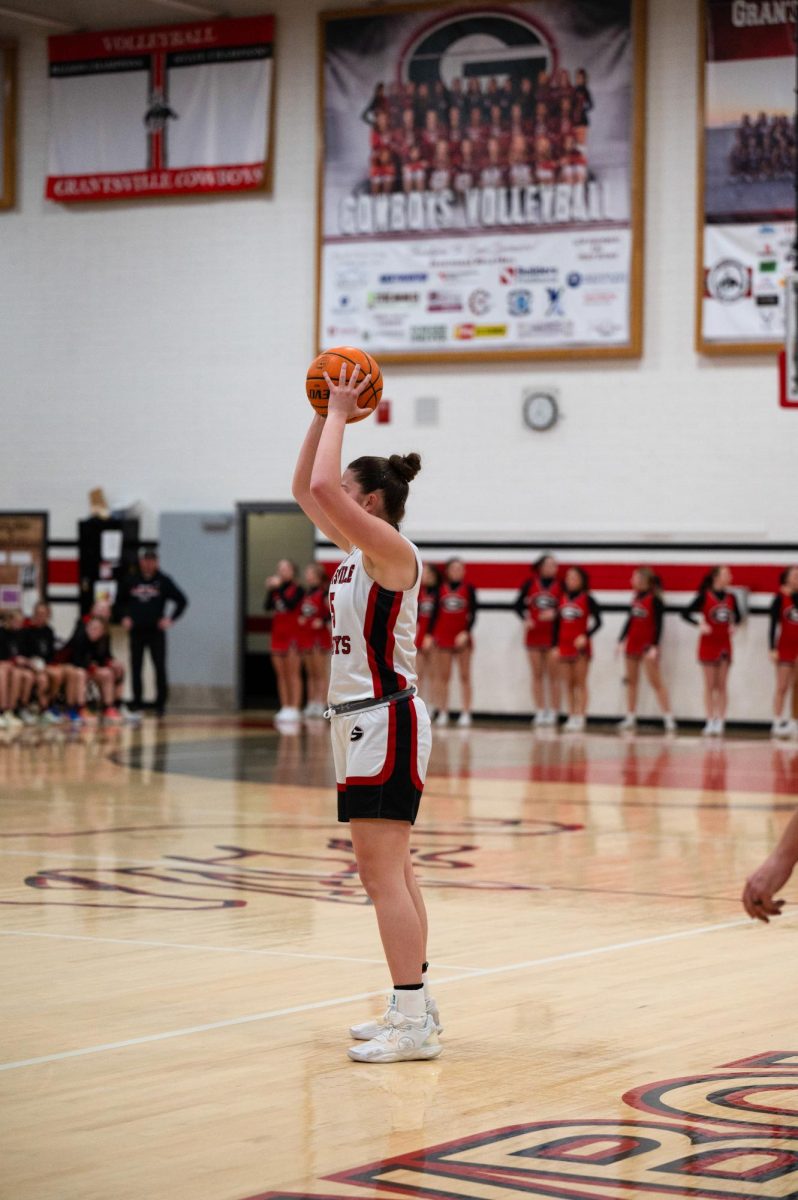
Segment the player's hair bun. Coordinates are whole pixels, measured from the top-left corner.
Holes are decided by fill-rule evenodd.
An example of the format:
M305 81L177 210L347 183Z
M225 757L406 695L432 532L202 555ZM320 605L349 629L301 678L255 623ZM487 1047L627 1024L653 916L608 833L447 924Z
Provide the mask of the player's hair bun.
M395 454L390 456L388 461L391 468L408 484L412 481L421 469L421 459L419 453L413 452L404 456Z

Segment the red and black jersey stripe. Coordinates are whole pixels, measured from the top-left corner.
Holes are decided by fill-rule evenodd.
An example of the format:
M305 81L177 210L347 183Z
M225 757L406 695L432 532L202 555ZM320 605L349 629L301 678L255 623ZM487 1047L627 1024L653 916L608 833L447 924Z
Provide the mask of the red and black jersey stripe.
M375 583L370 590L364 629L368 660L373 682L375 697L381 697L402 690L407 686L405 677L394 669L394 631L402 599L402 593L384 589Z

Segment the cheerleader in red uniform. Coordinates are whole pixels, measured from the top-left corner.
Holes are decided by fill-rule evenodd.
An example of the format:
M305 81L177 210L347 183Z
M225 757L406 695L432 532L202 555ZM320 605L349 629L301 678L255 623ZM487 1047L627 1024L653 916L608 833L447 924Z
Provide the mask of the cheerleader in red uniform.
M525 643L530 665L534 710L533 725L537 728L557 725L560 697L560 685L556 656L553 652L558 612L562 592L557 582L558 564L553 555L542 555L532 564L531 574L520 590L514 606L516 612L525 624Z
M736 599L728 589L733 578L728 566L722 565L708 572L696 596L682 614L683 619L699 627L698 659L704 673L704 697L707 720L702 732L706 735L723 735L728 700L727 681L732 658L731 634L741 618Z
M416 642L417 656L417 686L420 694L422 690L422 684L428 680L434 685L435 673L434 640L430 630L430 625L436 611L441 580L440 572L433 564L424 563L418 599L418 608Z
M572 566L565 573L558 612L556 642L562 680L565 685L568 700L569 716L564 728L567 732L580 732L584 730L588 696L587 677L592 654L591 639L603 623L598 603L589 592L589 579L583 568Z
M785 698L791 694L798 674L798 565L782 571L779 590L775 596L770 611L769 641L771 657L776 667L776 687L773 706L773 720L771 734L776 737L788 737L795 732L795 722L790 718L782 719Z
M298 624L299 609L303 596L303 590L296 581L297 567L289 560L283 559L278 562L276 573L266 580L265 611L272 615L271 642L271 656L277 683L280 708L274 720L290 722L299 720L302 687Z
M634 570L631 582L634 592L629 613L619 638L619 645L625 656L625 667L627 702L627 715L617 728L621 731L633 731L636 726L636 713L641 662L647 678L656 695L662 712L665 731L673 734L676 730L676 723L671 713L669 697L661 676L659 660L659 647L665 610L659 577L650 567L644 566Z
M307 687L307 700L304 715L310 717L320 717L324 715L329 684L330 657L332 646L330 627L330 612L328 599L329 579L323 565L313 561L305 568L304 577L305 590L298 611L297 621L300 651L305 668Z
M438 693L436 725L445 726L448 722L448 693L453 661L457 660L462 699L462 707L457 726L464 728L471 725L471 683L472 631L476 617L476 596L473 588L465 579L465 568L461 559L451 559L446 565L443 580L439 589L437 605L430 622L429 630L436 650Z

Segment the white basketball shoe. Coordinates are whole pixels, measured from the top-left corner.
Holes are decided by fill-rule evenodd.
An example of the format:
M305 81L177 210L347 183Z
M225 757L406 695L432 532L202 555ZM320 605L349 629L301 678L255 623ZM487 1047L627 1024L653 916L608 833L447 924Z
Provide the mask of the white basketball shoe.
M389 1001L389 1005L382 1017L351 1026L349 1032L354 1039L364 1041L373 1040L385 1028L394 1005ZM440 1022L440 1016L437 1004L434 998L430 997L426 999L426 1014L433 1019L436 1034L443 1033L443 1027Z
M438 1042L433 1017L428 1013L422 1017L408 1017L392 1006L386 1015L386 1022L375 1037L350 1048L347 1053L351 1060L358 1062L387 1063L402 1061L435 1059L444 1049Z

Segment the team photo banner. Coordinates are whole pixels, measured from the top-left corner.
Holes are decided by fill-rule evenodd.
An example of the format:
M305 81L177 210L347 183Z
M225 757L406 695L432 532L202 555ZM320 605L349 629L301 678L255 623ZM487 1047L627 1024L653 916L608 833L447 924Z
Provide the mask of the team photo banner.
M529 0L511 5L421 5L321 15L323 98L319 231L318 343L363 345L389 362L491 358L634 357L641 353L644 61L644 13L641 0Z
M703 136L700 148L698 213L697 348L704 353L775 352L785 342L786 276L791 272L791 252L794 235L795 206L794 195L795 157L794 104L796 0L753 2L749 0L703 0L704 51L700 82Z
M269 189L271 185L271 137L273 102L274 17L265 16L49 37L50 139L46 197L62 203Z

